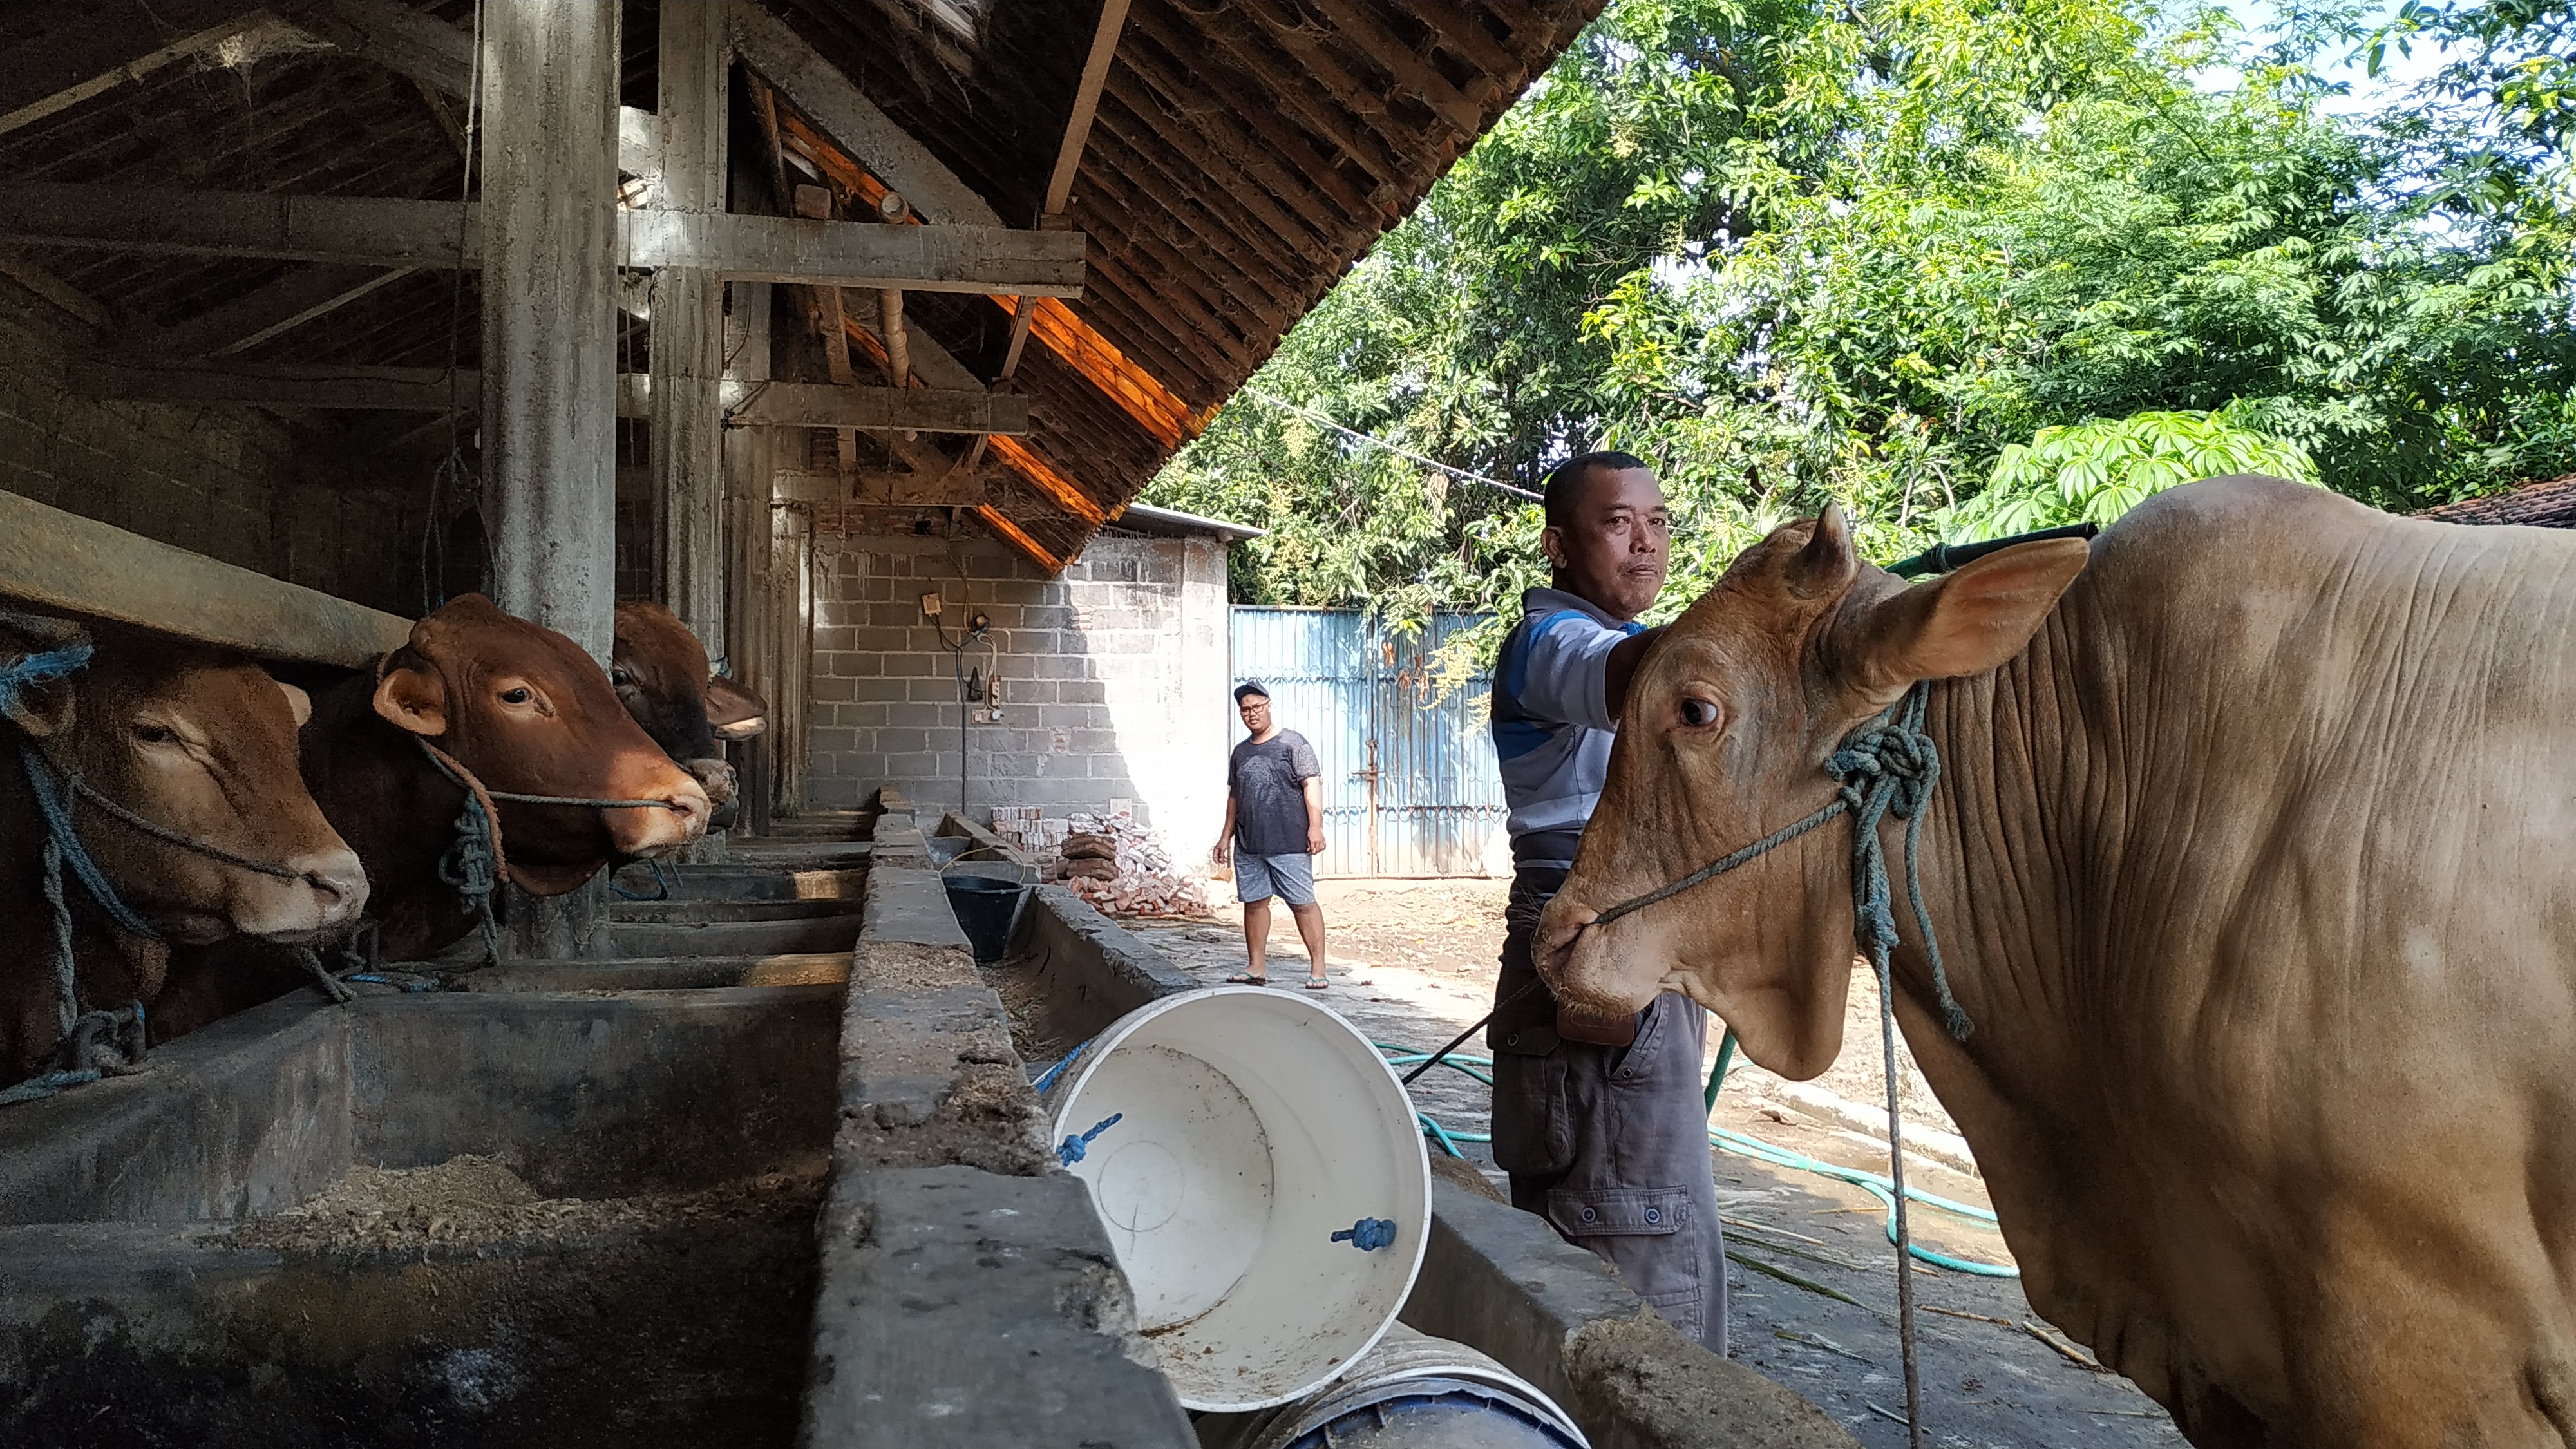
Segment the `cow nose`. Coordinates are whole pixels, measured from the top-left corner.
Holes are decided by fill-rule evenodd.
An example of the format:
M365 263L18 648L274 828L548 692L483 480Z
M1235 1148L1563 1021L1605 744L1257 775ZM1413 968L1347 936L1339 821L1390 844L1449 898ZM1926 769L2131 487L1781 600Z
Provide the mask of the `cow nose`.
M334 851L313 853L289 859L286 867L299 872L303 881L319 896L323 923L327 927L341 926L358 919L369 896L369 884L357 855L345 848Z
M699 782L674 768L670 771L674 779L666 788L649 791L634 798L662 801L662 808L619 808L606 811L611 841L621 854L638 858L667 856L704 836L712 808Z

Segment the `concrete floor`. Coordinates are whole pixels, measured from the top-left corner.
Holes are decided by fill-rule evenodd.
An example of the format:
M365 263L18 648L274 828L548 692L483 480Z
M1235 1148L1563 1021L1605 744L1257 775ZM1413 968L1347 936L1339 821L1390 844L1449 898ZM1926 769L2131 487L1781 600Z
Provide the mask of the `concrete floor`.
M1713 1157L1721 1209L1729 1219L1732 1357L1796 1388L1873 1449L1904 1446L1904 1426L1873 1408L1903 1412L1893 1253L1883 1235L1883 1209L1863 1191L1832 1179L1721 1152ZM1921 1313L1918 1338L1928 1442L1963 1449L2177 1449L2185 1443L2162 1410L2118 1375L2082 1367L2022 1326L2041 1324L2014 1282L1924 1268L1915 1277ZM1321 883L1332 988L1321 998L1377 1041L1429 1051L1464 1029L1490 1006L1504 895L1501 881L1332 880ZM1784 1101L1776 1077L1749 1068L1731 1075L1712 1123L1824 1161L1885 1171L1884 1147ZM1227 902L1211 921L1121 921L1201 984L1214 984L1246 965L1239 909ZM1856 980L1845 1055L1818 1083L1855 1102L1882 1101L1873 992ZM1488 1089L1466 1074L1438 1069L1414 1085L1416 1106L1448 1126L1483 1133L1491 1107ZM2000 1235L1971 1222L1923 1209L1912 1216L1918 1241L1964 1259L2009 1263ZM1989 1207L1980 1179L1930 1163L1908 1164L1916 1186L1961 1201ZM1284 911L1274 911L1269 973L1282 984L1303 979L1308 960ZM1947 1117L1899 1063L1908 1127L1948 1127ZM1748 1258L1858 1301L1847 1303L1743 1265ZM1482 1144L1461 1144L1483 1172L1500 1181ZM1480 1041L1460 1050L1483 1056Z

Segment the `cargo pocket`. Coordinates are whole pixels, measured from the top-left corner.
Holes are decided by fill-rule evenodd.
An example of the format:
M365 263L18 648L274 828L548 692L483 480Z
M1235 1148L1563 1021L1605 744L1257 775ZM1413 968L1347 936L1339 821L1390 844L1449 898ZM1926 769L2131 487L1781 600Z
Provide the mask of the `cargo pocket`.
M1595 1237L1672 1235L1688 1225L1689 1205L1685 1190L1604 1189L1591 1191L1562 1186L1547 1194L1547 1212L1551 1222L1568 1238L1580 1240Z
M1550 1192L1546 1201L1548 1219L1567 1239L1609 1262L1629 1288L1687 1338L1702 1340L1710 1289L1703 1281L1706 1271L1699 1235L1710 1227L1693 1221L1688 1191L1682 1188L1585 1190L1563 1187Z
M1516 1177L1551 1177L1565 1172L1574 1162L1573 1134L1566 1092L1566 1064L1560 1055L1535 1056L1497 1052L1493 1060L1494 1086L1490 1144L1496 1166Z

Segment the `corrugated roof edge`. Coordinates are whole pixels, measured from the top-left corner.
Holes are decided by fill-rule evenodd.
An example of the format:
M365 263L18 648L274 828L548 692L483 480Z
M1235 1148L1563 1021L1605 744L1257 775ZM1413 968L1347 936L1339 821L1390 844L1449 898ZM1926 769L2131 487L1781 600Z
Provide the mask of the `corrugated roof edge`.
M1168 535L1209 534L1227 543L1266 536L1266 530L1254 526L1131 502L1109 525L1138 532Z

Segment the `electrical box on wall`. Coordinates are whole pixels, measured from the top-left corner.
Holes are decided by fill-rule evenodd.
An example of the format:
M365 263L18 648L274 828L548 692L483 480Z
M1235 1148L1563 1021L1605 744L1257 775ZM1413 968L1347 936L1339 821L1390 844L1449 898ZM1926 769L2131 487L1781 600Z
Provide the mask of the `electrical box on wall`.
M928 592L921 595L921 605L923 613L927 616L935 618L941 614L942 606L941 596L935 592Z

